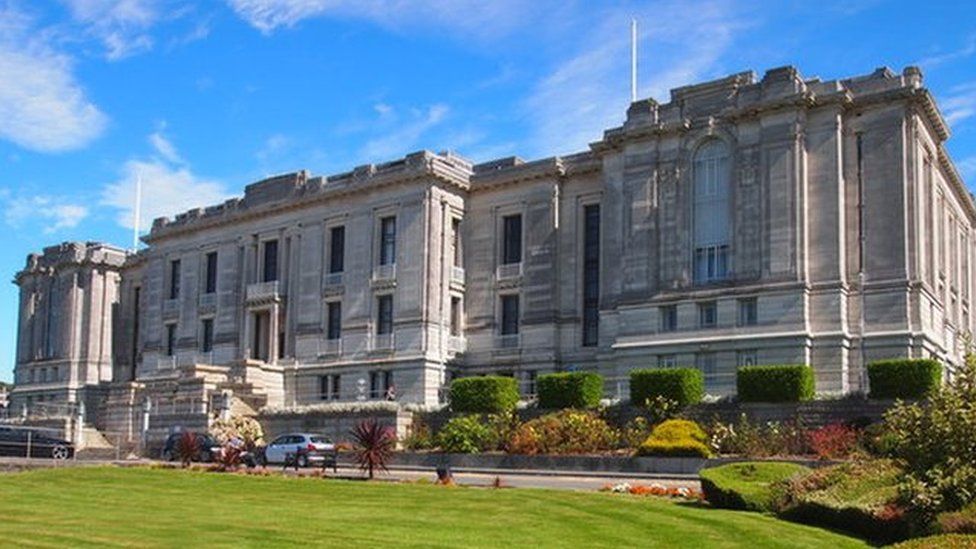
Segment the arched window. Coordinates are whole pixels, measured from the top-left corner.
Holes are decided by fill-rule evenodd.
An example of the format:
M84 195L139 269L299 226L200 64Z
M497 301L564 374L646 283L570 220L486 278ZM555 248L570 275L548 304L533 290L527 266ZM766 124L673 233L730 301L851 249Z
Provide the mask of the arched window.
M730 219L730 182L728 149L722 141L713 139L700 146L694 157L693 166L694 194L694 277L695 283L705 283L726 279L730 271L729 258L731 224Z

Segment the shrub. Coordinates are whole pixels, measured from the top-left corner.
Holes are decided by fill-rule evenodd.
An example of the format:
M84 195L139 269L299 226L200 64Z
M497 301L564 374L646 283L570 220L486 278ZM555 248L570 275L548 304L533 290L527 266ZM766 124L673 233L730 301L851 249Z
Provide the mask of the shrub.
M804 365L775 365L771 366L748 366L737 368L737 391L738 399L743 402L798 402L812 399L814 395L814 374L811 367Z
M443 451L455 453L475 453L492 449L496 445L497 439L494 431L488 421L480 415L460 415L452 418L441 428L437 435L437 443Z
M630 372L630 394L632 403L639 406L644 406L649 401L661 396L673 402L682 407L700 402L704 393L704 379L701 370L690 368L669 368L667 369L648 369L634 370Z
M707 444L708 436L697 423L687 420L674 419L666 421L655 427L645 442L638 448L637 455L642 456L673 457L696 457L706 458L712 455Z
M456 413L502 413L514 410L519 399L519 395L517 382L514 378L498 376L481 376L454 380L450 387L450 403L452 411Z
M942 365L937 360L929 359L895 359L872 362L867 366L870 390L869 397L876 399L921 399L939 387L941 383Z
M715 507L731 509L765 512L772 511L775 498L773 486L795 475L810 472L809 468L794 463L760 462L742 462L729 464L700 471L701 486L706 499Z
M233 416L228 419L218 419L210 426L210 432L218 442L224 445L239 442L244 448L251 450L263 443L263 430L260 423L253 418L244 416Z
M745 414L741 414L738 422L734 424L715 421L709 426L710 446L714 452L721 454L731 454L754 458L762 458L776 456L787 456L806 455L810 453L809 436L800 419L782 422L769 422L762 424L750 422Z
M599 374L591 372L566 372L541 375L537 380L539 407L545 409L553 409L576 408L580 409L593 408L599 405L604 389L603 378Z
M891 549L976 549L976 536L971 535L953 534L946 534L913 539L890 546Z
M601 418L595 412L575 410L563 410L528 421L515 429L507 445L507 449L510 453L521 454L576 454L605 452L614 449L619 435Z
M859 440L858 432L854 428L841 424L834 423L809 432L810 447L819 459L844 459L849 457L856 451Z
M354 460L362 471L368 472L368 479L374 479L374 470L379 469L387 472L387 464L396 445L396 433L392 427L380 424L376 419L370 418L357 424L350 433L354 443Z
M195 432L186 431L181 434L174 444L174 448L175 454L183 467L189 467L192 461L199 459L201 451L201 438Z
M891 460L871 460L866 461L855 461L815 470L805 475L792 477L772 488L782 496L774 503L775 510L785 518L809 524L848 531L872 540L890 542L906 538L913 532L906 509L898 503L898 484L904 472Z
M972 504L959 511L949 512L939 514L936 520L939 531L945 533L972 534L976 534L976 504Z

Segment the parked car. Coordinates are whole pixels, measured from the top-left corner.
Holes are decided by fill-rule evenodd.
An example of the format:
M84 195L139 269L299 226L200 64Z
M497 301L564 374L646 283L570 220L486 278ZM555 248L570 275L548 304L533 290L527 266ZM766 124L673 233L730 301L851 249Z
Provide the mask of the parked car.
M65 460L74 456L75 449L71 442L45 434L40 431L22 428L0 427L0 456L28 457L28 448L31 458L49 458L59 460Z
M263 465L272 464L286 464L290 456L296 460L295 464L300 467L306 467L310 465L324 466L328 465L335 466L336 447L334 443L326 437L322 435L306 433L292 433L279 436L266 446L261 454L259 460Z
M197 454L192 461L205 462L209 462L214 461L215 457L219 455L221 447L218 441L208 434L195 433L198 451ZM164 461L174 461L180 458L177 448L180 439L186 433L181 432L171 434L166 440L161 456Z

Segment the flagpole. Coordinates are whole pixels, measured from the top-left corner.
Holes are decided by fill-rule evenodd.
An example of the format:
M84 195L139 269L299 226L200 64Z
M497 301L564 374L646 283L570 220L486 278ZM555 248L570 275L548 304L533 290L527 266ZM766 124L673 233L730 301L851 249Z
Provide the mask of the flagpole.
M637 99L637 23L636 18L632 18L631 25L631 103L635 102Z
M138 173L137 176L135 194L134 217L133 230L133 244L132 248L134 253L138 251L141 209L141 173Z

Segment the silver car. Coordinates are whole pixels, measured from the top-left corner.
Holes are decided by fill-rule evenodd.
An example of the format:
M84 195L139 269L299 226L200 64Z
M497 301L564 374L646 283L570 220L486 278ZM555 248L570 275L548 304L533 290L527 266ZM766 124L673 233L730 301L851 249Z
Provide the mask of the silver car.
M323 466L329 463L334 464L336 448L335 444L323 435L307 433L292 433L279 436L269 443L264 450L262 462L266 464L283 464L291 458L296 460L297 467L306 467L313 464Z

